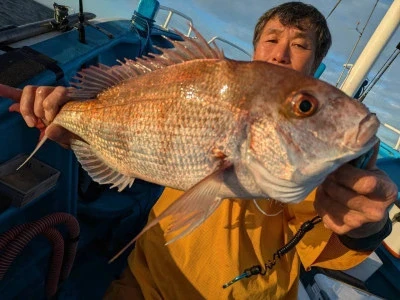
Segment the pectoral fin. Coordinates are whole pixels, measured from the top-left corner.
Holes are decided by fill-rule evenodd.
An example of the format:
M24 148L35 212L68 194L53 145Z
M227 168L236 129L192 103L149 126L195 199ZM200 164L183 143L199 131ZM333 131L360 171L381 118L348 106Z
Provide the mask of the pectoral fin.
M199 182L187 191L173 203L163 212L156 218L146 225L144 229L127 245L108 262L111 263L117 258L143 234L162 220L168 219L169 226L164 234L168 235L172 233L177 233L174 237L168 240L166 244L168 244L181 238L191 232L205 221L217 208L221 202L222 198L219 197L219 193L224 181L224 174L231 165L232 164L226 163L217 170Z

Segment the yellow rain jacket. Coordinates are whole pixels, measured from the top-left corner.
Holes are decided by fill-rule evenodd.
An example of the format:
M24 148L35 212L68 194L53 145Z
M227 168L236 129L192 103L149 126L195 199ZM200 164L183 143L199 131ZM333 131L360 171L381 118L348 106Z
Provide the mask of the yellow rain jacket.
M163 232L167 225L163 222L147 232L136 242L136 247L128 258L129 268L123 273L122 278L111 285L106 295L106 299L249 299L297 299L300 261L307 268L314 266L340 270L351 268L366 258L371 253L351 251L341 244L337 237L321 223L317 224L314 229L307 233L296 247L296 251L291 251L280 259L272 270L264 276L256 275L242 280L223 290L222 285L240 274L247 268L258 264L262 265L272 257L274 252L290 240L304 222L317 216L313 207L314 191L302 203L285 205L272 201L259 200L256 202L263 212L273 216L266 216L258 209L252 200L223 200L219 208L200 226L188 235L166 246ZM158 215L174 200L183 193L167 188L151 211L150 220Z

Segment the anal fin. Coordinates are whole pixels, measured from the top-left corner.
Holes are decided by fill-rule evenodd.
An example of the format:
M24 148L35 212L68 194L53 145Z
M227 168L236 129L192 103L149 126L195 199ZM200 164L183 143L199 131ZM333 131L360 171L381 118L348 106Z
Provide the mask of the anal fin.
M91 178L95 181L101 184L113 184L110 188L117 187L119 192L128 186L131 187L133 183L135 178L129 177L122 174L114 170L105 164L95 153L91 148L89 144L83 141L74 139L71 142L71 148L74 152L78 160L81 164L84 170L87 171Z

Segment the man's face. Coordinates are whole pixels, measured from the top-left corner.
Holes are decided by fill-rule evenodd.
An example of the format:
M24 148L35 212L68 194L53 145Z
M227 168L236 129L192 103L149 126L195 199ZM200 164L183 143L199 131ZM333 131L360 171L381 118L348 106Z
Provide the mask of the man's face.
M273 18L268 21L263 29L259 40L256 46L253 56L253 60L260 60L279 65L283 67L294 69L304 74L312 75L315 58L316 40L315 32L310 29L303 31L295 27L288 27L283 25L278 18Z

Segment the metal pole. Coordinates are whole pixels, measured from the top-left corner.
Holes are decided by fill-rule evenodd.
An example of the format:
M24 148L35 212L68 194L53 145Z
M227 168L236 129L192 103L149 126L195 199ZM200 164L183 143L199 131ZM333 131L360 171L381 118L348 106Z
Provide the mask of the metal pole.
M83 0L79 0L79 12L78 17L79 21L78 28L79 42L84 43L86 43L85 36L84 20L83 7Z
M394 0L384 17L378 26L361 54L351 70L346 81L341 88L344 92L350 96L353 96L360 87L368 72L371 68L379 55L400 23L400 0Z

